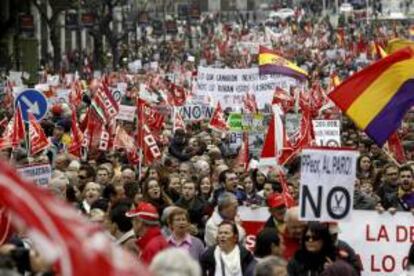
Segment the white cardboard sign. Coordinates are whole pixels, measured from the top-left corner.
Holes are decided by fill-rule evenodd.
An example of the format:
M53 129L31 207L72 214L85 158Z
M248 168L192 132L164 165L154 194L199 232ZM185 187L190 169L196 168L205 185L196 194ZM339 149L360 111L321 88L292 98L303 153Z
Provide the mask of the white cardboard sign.
M135 121L134 120L136 110L136 106L119 105L119 111L116 117L117 119L126 121L131 122Z
M301 156L300 197L299 196L300 220L326 221L324 222L346 220L351 218L353 203L354 186L356 178L356 165L358 152L353 150L345 150L321 149L314 148L303 150Z
M340 147L341 145L340 130L340 121L338 120L314 120L312 121L315 137L316 143L318 146L333 147Z
M30 165L25 167L19 168L17 170L20 175L27 180L32 181L38 185L41 186L47 186L51 177L52 171L50 164L42 164L38 165Z

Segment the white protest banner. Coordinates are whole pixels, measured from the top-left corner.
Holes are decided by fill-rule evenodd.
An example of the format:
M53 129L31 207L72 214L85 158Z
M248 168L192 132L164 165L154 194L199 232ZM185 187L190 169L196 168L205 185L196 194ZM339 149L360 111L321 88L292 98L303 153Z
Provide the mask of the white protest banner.
M243 98L247 92L255 95L259 108L263 108L265 104L270 104L272 100L274 91L276 87L280 87L285 90L289 90L291 86L298 86L299 82L295 79L290 77L279 75L259 75L259 68L239 69L218 68L202 67L198 67L197 85L195 91L197 98L211 98L214 102L213 107L219 100L223 109L230 107L234 108L238 106L243 106Z
M374 211L354 210L352 220L345 222L340 222L339 227L340 231L339 238L347 242L356 252L360 257L362 261L364 269L361 276L374 276L387 275L394 276L401 275L407 264L407 258L410 246L414 243L414 216L409 212L398 212L394 215L387 213L380 214Z
M249 207L243 206L238 207L238 214L241 221L242 225L246 232L246 246L249 250L253 250L255 246L256 237L270 216L270 214L267 207L262 207L253 209Z
M340 130L340 121L338 120L314 120L312 121L315 137L316 143L318 146L333 147L340 147L341 145Z
M119 111L116 117L116 119L132 122L134 121L135 114L136 110L136 106L119 105Z
M206 119L210 119L214 111L214 108L210 106L206 105L200 105L202 104L198 105L185 105L181 107L179 107L179 110L180 114L184 121L196 121Z
M352 150L346 150L338 149L338 150L323 148L311 148L302 150L301 159L300 195L299 199L300 215L300 220L327 221L337 221L351 218L351 210L353 206L353 202L354 186L356 178L356 163L359 152Z
M52 171L50 164L40 164L38 165L31 165L23 167L17 169L18 173L27 180L32 181L38 185L41 186L47 186L51 177Z

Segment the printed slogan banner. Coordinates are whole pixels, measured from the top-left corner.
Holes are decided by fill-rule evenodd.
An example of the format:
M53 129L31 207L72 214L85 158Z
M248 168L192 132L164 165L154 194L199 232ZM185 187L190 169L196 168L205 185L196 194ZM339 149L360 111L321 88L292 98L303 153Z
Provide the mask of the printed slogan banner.
M300 210L300 220L326 221L324 222L344 220L351 218L351 211L353 204L354 185L356 178L356 163L359 152L352 150L338 150L311 148L313 149L303 149L301 157L301 171L299 204Z
M364 269L361 276L372 276L387 275L394 276L401 275L407 264L407 258L410 246L414 241L414 232L413 215L409 212L397 212L394 216L388 213L380 214L374 211L370 211L354 210L351 221L343 222L339 224L340 231L339 238L345 241L352 246L360 257L362 261Z
M272 102L273 94L277 86L288 91L293 86L299 86L298 81L290 77L278 75L259 75L259 68L239 69L227 69L203 67L198 67L198 73L196 91L195 90L197 98L211 98L216 102L219 101L223 109L230 107L238 107L243 106L243 97L248 93L253 93L256 97L259 108L263 108L265 104L269 104ZM211 104L215 107L215 103Z
M402 274L407 265L407 257L411 244L414 243L414 231L413 218L411 212L398 212L394 215L387 213L379 214L375 211L354 210L352 220L346 221L340 221L338 225L340 230L339 239L346 241L355 251L362 261L363 269L362 276L378 276L382 275L397 276ZM253 209L249 207L241 206L238 211L242 225L246 231L246 247L250 250L254 250L256 237L263 227L266 221L270 216L268 208L264 207Z

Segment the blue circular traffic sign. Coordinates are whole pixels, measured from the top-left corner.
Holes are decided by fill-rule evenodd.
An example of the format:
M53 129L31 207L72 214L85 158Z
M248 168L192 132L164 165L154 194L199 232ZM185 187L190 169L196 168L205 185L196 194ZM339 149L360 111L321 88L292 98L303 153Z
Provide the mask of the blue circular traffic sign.
M23 120L27 122L29 117L28 115L30 111L39 122L46 114L48 110L48 103L43 93L37 90L33 89L28 89L21 92L17 97L15 101L15 107L18 107L20 105Z

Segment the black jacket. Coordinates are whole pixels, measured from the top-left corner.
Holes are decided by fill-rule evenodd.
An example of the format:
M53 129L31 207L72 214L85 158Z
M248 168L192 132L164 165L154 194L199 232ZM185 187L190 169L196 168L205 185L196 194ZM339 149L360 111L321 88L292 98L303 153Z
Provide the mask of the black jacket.
M288 276L320 276L324 269L324 264L327 262L326 255L322 254L312 254L301 249L296 252L292 260L288 264ZM333 256L328 257L333 261L336 259L334 254Z
M216 246L208 248L203 254L200 260L202 271L202 276L215 276L215 271L216 265L214 253ZM243 276L253 276L255 272L256 263L257 263L253 255L244 247L239 245L240 251L240 256L242 272Z
M171 143L169 147L169 152L173 157L177 158L181 162L190 160L194 155L194 154L188 151L187 141L183 143L174 138Z

